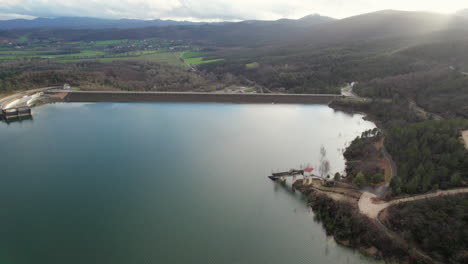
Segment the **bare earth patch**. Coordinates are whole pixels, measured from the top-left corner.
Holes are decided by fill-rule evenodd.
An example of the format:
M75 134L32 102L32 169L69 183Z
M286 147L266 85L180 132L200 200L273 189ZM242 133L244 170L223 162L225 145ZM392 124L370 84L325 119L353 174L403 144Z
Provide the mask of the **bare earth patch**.
M64 99L64 98L69 94L65 92L63 93L58 93L50 95L49 96L49 97L54 98Z
M462 137L465 143L465 146L468 151L468 130L464 131L462 131Z

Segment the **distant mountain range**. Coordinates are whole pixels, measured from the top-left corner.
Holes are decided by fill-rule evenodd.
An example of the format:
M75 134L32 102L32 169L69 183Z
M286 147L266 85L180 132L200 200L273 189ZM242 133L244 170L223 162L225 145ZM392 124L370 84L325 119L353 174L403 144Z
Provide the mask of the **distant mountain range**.
M289 19L282 19L274 21L265 21L253 20L231 23L200 23L154 20L149 21L141 20L112 20L88 18L68 18L0 21L0 29L11 29L0 33L0 39L16 39L26 34L32 39L61 39L71 41L84 40L135 39L156 38L193 40L221 46L239 46L254 47L297 44L304 47L323 46L324 45L390 39L402 39L408 44L408 40L422 42L426 38L434 38L443 39L445 34L462 37L468 33L468 10L462 11L456 14L443 14L427 12L413 12L390 10L385 10L337 20L329 17L317 15L310 15L297 20Z
M209 24L225 24L229 22L214 23L202 22L181 21L156 19L152 20L122 19L106 19L83 17L60 17L58 18L38 18L30 20L26 19L17 19L0 21L0 29L3 30L26 29L61 29L65 28L70 29L126 29L152 27L183 26L187 26ZM261 21L257 20L245 21L242 23L255 24L267 24L273 22L277 24L286 23L295 23L316 24L332 21L332 18L318 15L310 15L298 20L282 19L275 21Z
M140 20L111 20L88 18L66 18L48 19L40 18L33 20L25 20L21 19L4 21L0 21L0 34L0 38L15 39L26 34L33 39L90 40L129 39L160 38L193 40L207 42L212 44L229 46L244 45L259 45L279 43L305 35L314 27L335 21L335 19L314 14L296 20L290 19L282 19L274 21L251 20L242 22L206 23L200 23L154 20L150 21Z
M83 17L60 17L58 18L38 18L30 20L24 19L17 19L0 21L0 29L8 30L15 29L28 29L47 28L51 29L56 28L85 29L109 29L113 28L120 29L132 28L155 27L190 25L204 24L200 23L187 21L161 20L160 19L150 20L124 19L106 19Z
M432 33L450 30L468 29L468 17L456 15L427 12L414 12L391 10L384 10L376 12L360 15L339 20L329 23L325 23L313 28L308 35L303 38L313 43L324 43L350 41L357 41L398 37L402 37L406 38L420 36Z

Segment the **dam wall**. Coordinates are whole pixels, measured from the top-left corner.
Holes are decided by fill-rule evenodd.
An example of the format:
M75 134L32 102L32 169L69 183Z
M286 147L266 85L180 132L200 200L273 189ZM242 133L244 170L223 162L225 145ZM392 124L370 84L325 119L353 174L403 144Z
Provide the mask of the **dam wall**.
M114 91L110 92L96 91L75 91L68 92L64 99L65 102L197 102L220 103L265 103L270 104L274 103L281 104L329 104L332 100L343 97L341 95L319 94L295 95L297 94L227 94L205 93L177 93L155 92L132 92ZM55 93L52 91L47 94Z

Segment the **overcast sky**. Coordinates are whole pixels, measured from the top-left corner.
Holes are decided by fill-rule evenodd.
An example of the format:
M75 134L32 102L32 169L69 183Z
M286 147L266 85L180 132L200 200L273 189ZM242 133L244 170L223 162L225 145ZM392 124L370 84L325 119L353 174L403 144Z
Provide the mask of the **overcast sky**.
M316 13L337 18L342 18L364 13L385 9L412 10L422 10L449 13L468 7L468 0L0 0L0 19L43 17L74 16L81 16L107 18L168 19L183 20L206 21L259 19L265 20L283 18L298 18L310 14Z

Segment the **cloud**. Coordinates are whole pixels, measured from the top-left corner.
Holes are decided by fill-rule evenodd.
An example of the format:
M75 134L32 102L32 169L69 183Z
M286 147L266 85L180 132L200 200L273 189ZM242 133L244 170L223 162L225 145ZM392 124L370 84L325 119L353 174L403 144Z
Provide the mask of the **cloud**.
M35 17L33 16L25 15L10 13L0 13L0 20L4 20L19 19L34 19Z
M339 0L65 0L0 0L0 12L6 16L16 17L21 16L48 17L71 16L82 16L112 18L165 19L190 20L232 20L261 19L296 18L314 13L340 18L383 9L424 10L447 12L451 12L468 7L466 0L447 0L443 1L435 0Z

